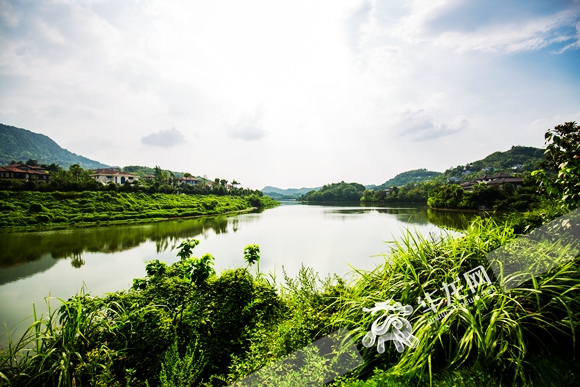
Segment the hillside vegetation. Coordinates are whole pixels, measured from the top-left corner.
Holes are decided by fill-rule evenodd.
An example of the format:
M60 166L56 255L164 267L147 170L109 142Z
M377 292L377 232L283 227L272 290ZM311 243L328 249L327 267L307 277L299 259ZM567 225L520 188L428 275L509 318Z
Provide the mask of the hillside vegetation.
M0 124L0 165L7 165L14 161L25 161L30 159L37 160L39 164L56 164L66 168L73 164L78 164L82 167L91 169L108 167L107 165L76 154L62 148L55 142L47 136L16 127Z
M446 179L453 177L465 180L473 179L486 174L508 173L511 174L516 173L531 172L538 169L538 164L544 160L544 150L539 148L519 146L513 146L510 150L503 152L495 152L482 159L470 163L446 170L441 176Z

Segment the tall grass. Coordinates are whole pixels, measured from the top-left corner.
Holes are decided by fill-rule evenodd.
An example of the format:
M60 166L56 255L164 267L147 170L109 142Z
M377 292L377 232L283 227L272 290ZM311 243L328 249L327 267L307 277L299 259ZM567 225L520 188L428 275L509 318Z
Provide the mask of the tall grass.
M113 364L123 353L108 348L107 343L99 340L103 333L112 331L107 314L111 309L107 306L93 310L87 310L84 302L89 296L82 292L78 295L66 301L59 299L62 305L54 310L47 298L48 310L47 316L38 316L34 307L33 322L21 337L15 342L8 337L7 350L0 352L0 375L5 385L14 386L80 386L84 385L97 386L105 386L114 385Z
M392 252L383 265L370 272L361 273L361 278L352 285L350 292L336 300L342 307L335 320L335 324L349 327L355 334L355 339L361 342L376 316L363 312L363 307L372 307L376 303L391 299L416 308L409 320L413 327L413 335L420 339L417 348L408 348L401 354L396 352L392 344L382 356L373 348L363 350L367 365L362 374L375 368L388 369L391 375L432 374L436 371L478 364L490 371L500 372L522 382L528 380L533 369L529 359L537 351L549 352L549 343L558 343L560 350L574 351L576 344L575 332L580 322L580 272L577 259L568 261L540 276L529 275L530 279L517 287L506 291L496 285L493 294L480 294L472 299L473 303L465 305L454 298L451 305L443 304L438 313L450 312L439 321L433 319L434 315L430 311L423 313L423 307L417 305L418 297L424 297L425 293L441 288L442 283L450 283L471 269L481 265L491 274L490 265L486 258L487 253L515 239L516 235L508 224L498 224L492 219L481 219L472 223L463 236L459 238L449 236L436 240L409 233L401 240L395 243ZM517 276L521 273L513 273L509 276Z

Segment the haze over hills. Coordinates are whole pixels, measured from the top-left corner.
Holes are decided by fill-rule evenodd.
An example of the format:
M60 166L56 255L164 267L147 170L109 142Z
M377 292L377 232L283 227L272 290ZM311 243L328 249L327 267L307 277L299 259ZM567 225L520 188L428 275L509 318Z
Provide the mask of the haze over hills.
M295 188L283 189L275 187L269 186L265 186L261 191L265 193L274 193L284 195L295 195L297 194L299 196L313 190L318 190L322 187L308 188Z
M0 123L0 165L8 165L12 160L25 162L29 159L37 160L39 164L50 164L55 163L66 169L73 164L78 164L85 169L105 168L110 166L99 162L76 154L64 149L47 136L24 129L6 125Z

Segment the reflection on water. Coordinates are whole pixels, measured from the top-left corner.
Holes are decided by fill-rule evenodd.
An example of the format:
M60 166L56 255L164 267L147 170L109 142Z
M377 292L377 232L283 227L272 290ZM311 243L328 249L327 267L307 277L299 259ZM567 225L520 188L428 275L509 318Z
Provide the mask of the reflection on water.
M324 213L332 219L344 221L351 220L359 216L367 216L374 213L379 214L387 214L394 215L399 222L409 225L425 225L434 224L442 228L448 228L456 230L464 230L468 226L470 221L477 217L478 213L466 212L432 210L425 206L420 205L412 206L405 204L399 206L387 205L380 206L375 204L361 203L360 207L354 206L355 207L325 208ZM332 205L337 207L337 204Z
M166 251L169 247L174 245L177 240L199 236L207 236L208 231L212 231L216 234L226 234L230 230L235 233L240 227L240 223L247 223L257 221L256 217L249 216L242 218L230 218L222 217L173 221L162 222L129 226L114 226L68 230L22 233L0 234L0 284L16 280L35 273L46 270L54 265L47 263L59 259L71 259L71 265L78 269L86 263L83 258L84 252L112 254L135 248L144 242L151 241L155 243L157 254ZM36 261L43 262L42 264L30 264Z

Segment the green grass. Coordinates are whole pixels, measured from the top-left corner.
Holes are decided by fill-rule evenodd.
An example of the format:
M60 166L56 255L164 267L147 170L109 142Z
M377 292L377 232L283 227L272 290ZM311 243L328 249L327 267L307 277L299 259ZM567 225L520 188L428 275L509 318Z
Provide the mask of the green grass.
M168 194L160 194L101 192L37 192L33 191L23 192L0 191L0 231L15 231L89 226L104 224L115 224L144 222L170 218L204 216L246 211L256 207L271 207L278 203L269 197L245 196L186 195Z

